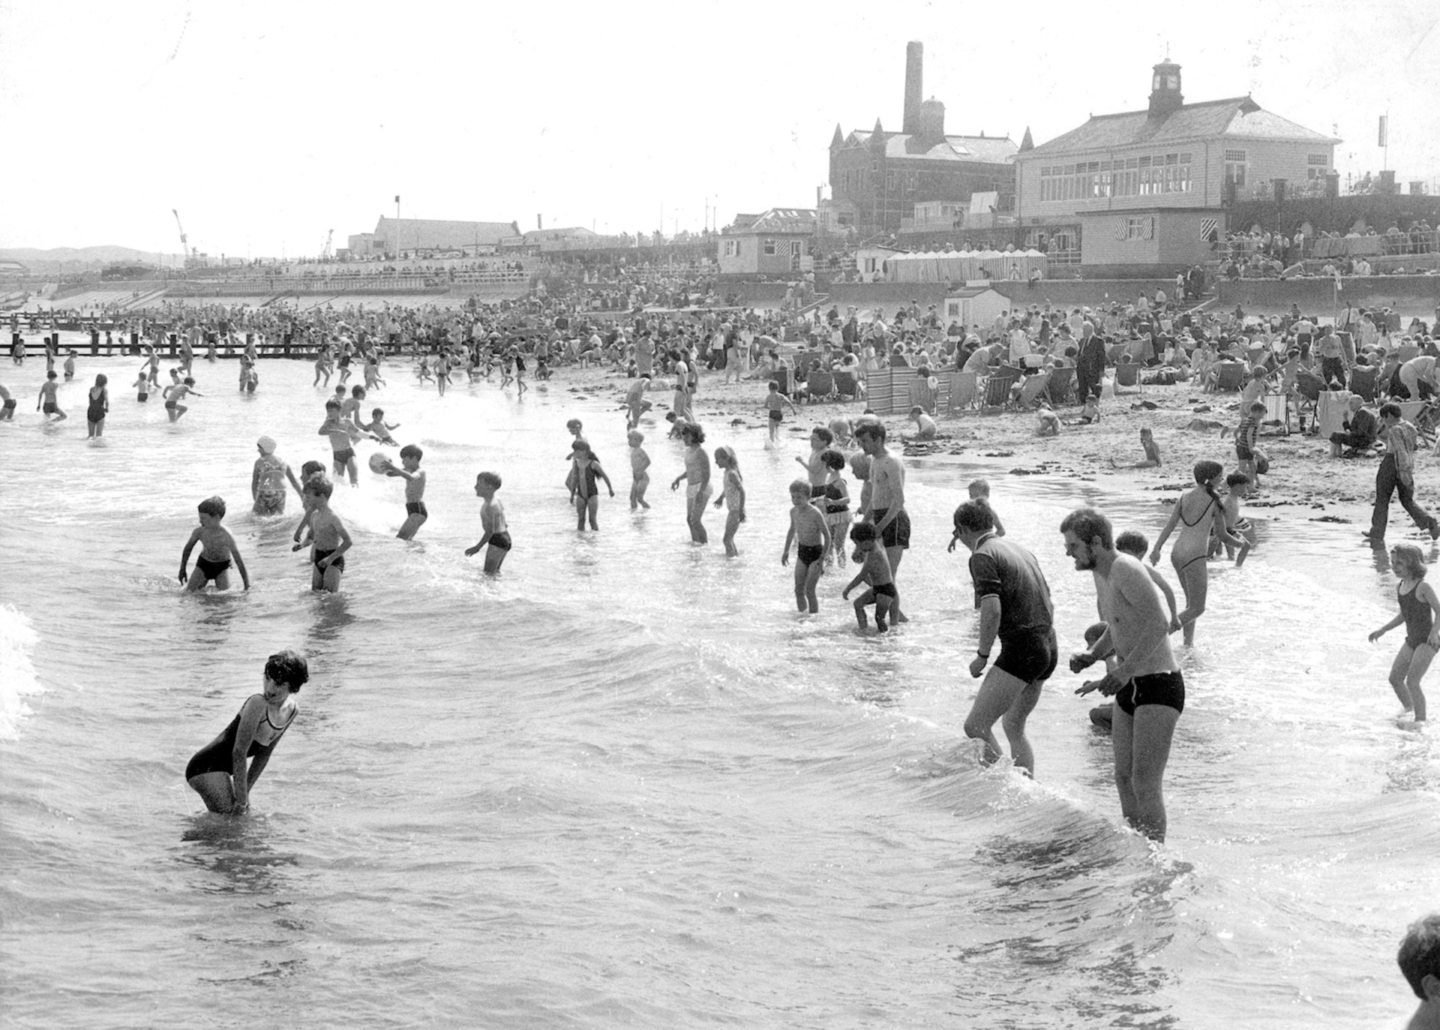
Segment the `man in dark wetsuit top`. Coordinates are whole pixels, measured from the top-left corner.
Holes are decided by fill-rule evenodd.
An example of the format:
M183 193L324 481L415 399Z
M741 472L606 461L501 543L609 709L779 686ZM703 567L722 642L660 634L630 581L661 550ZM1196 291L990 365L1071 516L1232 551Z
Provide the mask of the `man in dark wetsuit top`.
M986 674L963 726L967 736L984 742L983 762L989 765L1002 756L992 728L1001 719L1014 764L1033 777L1035 756L1025 735L1026 720L1038 701L1042 687L1057 665L1058 646L1053 627L1053 608L1047 583L1034 555L1007 538L996 536L993 513L985 503L970 501L961 505L954 514L955 536L971 553L969 564L980 621L978 650L970 665L971 676L979 678L986 668L997 636L1002 650Z
M1083 508L1072 511L1060 524L1066 550L1077 570L1094 572L1100 612L1107 629L1087 650L1071 657L1070 668L1076 674L1114 650L1118 662L1102 679L1088 682L1076 692L1082 695L1094 690L1115 698L1111 725L1116 784L1126 823L1153 840L1164 842L1167 823L1161 787L1176 724L1185 704L1184 682L1169 643L1170 619L1166 606L1147 570L1137 559L1115 550L1112 527L1107 518L1093 509Z

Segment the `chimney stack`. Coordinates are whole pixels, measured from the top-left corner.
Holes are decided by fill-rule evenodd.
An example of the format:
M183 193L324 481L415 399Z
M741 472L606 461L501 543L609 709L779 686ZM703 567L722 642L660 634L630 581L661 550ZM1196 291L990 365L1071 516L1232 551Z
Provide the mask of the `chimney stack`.
M923 42L912 41L907 44L907 52L903 120L902 131L907 134L916 134L921 131L920 110L922 101L923 79Z

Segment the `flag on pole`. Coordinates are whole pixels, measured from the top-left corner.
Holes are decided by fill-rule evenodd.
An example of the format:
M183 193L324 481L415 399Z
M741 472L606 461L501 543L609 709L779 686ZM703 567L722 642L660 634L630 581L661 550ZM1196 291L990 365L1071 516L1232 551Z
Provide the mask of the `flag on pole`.
M1387 130L1388 128L1388 115L1379 115L1378 136L1378 140L1377 145L1382 148L1388 146Z
M399 204L401 199L400 195L396 195L393 201L397 204Z

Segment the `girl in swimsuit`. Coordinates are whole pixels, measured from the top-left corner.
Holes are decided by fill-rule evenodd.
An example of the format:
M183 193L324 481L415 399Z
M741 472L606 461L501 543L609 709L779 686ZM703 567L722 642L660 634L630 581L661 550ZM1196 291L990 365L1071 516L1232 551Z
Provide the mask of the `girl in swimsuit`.
M1421 687L1421 681L1440 646L1440 626L1436 617L1440 612L1440 598L1433 587L1425 581L1426 564L1419 546L1406 543L1391 548L1392 567L1401 578L1396 590L1399 612L1392 620L1369 635L1372 643L1389 630L1405 624L1406 638L1395 658L1389 676L1389 682L1407 713L1413 711L1415 723L1427 721L1426 700Z
M745 491L736 456L732 448L723 445L714 451L715 465L724 471L722 494L715 502L715 507L719 508L723 505L729 505L723 540L727 557L734 557L739 555L734 539L740 523L745 520Z
M270 656L264 668L262 693L251 695L225 730L191 759L186 769L187 782L201 797L210 812L241 815L247 811L249 792L267 765L274 748L299 711L294 696L308 679L308 667L305 657L293 651L284 651Z
M590 529L598 531L598 482L603 480L612 499L614 495L613 486L594 453L586 442L577 439L572 446L575 482L574 491L574 502L577 513L577 531L584 531L588 514Z
M103 424L109 407L108 402L107 377L103 374L98 374L96 378L95 384L89 391L89 398L87 412L88 438L97 438L103 436Z
M1245 544L1225 527L1222 502L1216 488L1222 480L1223 468L1218 462L1203 460L1194 465L1194 477L1197 485L1182 494L1174 506L1169 520L1157 539L1150 556L1151 564L1157 564L1165 542L1178 525L1180 529L1171 557L1186 598L1186 608L1179 616L1185 645L1193 644L1195 622L1205 610L1208 581L1207 561L1212 532L1222 540L1239 548Z

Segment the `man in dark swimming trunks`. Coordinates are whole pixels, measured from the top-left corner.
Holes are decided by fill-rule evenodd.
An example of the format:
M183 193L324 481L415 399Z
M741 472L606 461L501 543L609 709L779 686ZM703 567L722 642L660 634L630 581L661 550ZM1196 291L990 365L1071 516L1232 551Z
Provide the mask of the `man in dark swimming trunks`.
M975 606L980 612L978 650L969 667L972 678L986 674L963 726L967 736L984 742L983 763L992 764L1002 756L992 728L1001 719L1015 766L1033 777L1034 755L1025 733L1026 719L1037 703L1044 683L1055 669L1058 647L1053 628L1053 608L1048 587L1035 556L1006 537L1002 539L995 532L993 514L987 503L968 500L954 514L955 535L971 553L969 568L974 586ZM997 637L1002 649L994 665L985 673Z
M1076 570L1093 571L1106 631L1086 651L1075 654L1070 661L1070 671L1078 673L1114 650L1118 660L1102 679L1085 683L1076 693L1083 695L1095 690L1115 698L1111 724L1116 784L1126 822L1151 839L1164 842L1167 826L1162 784L1175 727L1184 706L1184 683L1169 643L1170 621L1160 594L1140 560L1115 550L1111 523L1095 509L1083 508L1072 511L1061 523L1066 552L1074 561Z

